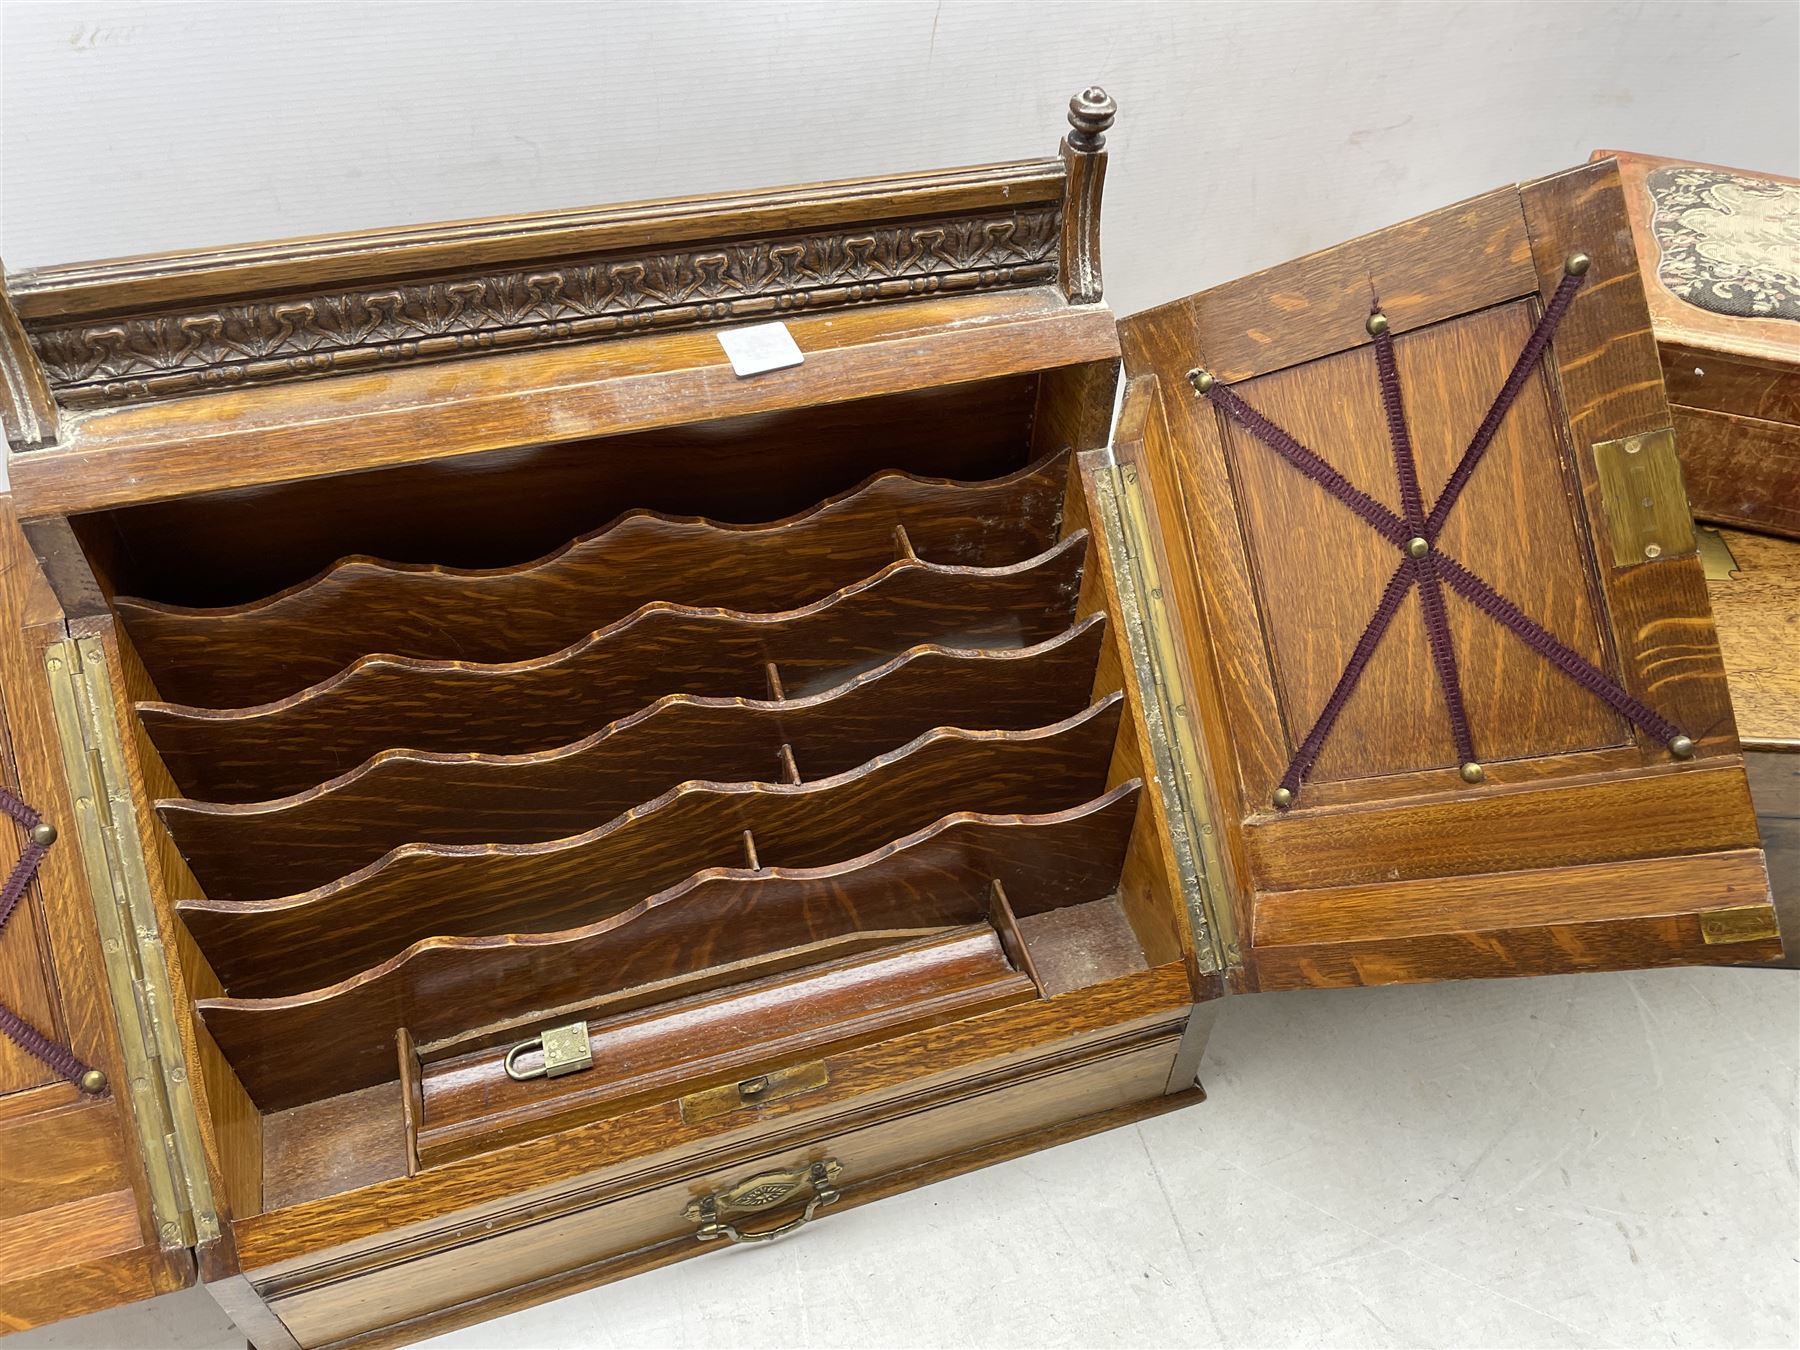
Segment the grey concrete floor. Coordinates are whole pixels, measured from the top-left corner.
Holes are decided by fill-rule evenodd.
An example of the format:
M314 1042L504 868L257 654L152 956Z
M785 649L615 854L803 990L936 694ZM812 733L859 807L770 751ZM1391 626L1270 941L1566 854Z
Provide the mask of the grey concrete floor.
M1223 1008L1204 1069L1209 1102L821 1220L784 1243L718 1253L431 1341L434 1347L772 1346L1793 1346L1800 1342L1800 974L1781 971L1685 970L1234 999ZM242 1347L202 1293L191 1293L13 1338L6 1350L64 1347Z

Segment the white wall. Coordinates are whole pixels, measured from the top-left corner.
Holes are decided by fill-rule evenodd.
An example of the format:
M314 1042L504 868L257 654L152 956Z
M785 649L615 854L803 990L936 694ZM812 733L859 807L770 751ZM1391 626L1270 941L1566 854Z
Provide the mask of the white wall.
M1800 4L1778 3L957 3L325 3L8 3L0 27L0 255L11 269L126 253L1034 156L1054 151L1069 94L1097 80L1119 100L1103 232L1108 298L1125 313L1501 184L1582 161L1594 146L1635 148L1794 174L1800 151L1796 90Z

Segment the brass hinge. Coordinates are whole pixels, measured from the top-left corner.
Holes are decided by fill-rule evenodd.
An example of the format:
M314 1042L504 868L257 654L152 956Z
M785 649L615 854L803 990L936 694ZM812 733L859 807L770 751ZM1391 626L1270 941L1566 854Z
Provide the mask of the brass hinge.
M1730 581L1737 575L1738 563L1727 542L1716 527L1696 525L1695 530L1697 548L1706 581Z
M1662 427L1651 431L1597 443L1592 446L1605 512L1614 565L1619 567L1691 557L1696 549L1694 526L1672 427Z
M1119 465L1110 448L1085 452L1081 459L1094 473L1100 527L1115 563L1115 583L1123 612L1119 617L1126 636L1155 762L1154 783L1164 802L1199 968L1211 972L1242 964L1231 909L1223 888L1223 864L1205 788L1205 775L1188 694L1181 675L1176 642L1135 467Z
M129 1093L161 1245L168 1249L190 1246L219 1237L195 1102L187 1083L187 1069L165 949L150 894L148 872L138 828L103 645L96 637L56 641L45 650L46 669L67 776L75 808L75 826L97 920L108 984L119 1029L126 1081L117 1088Z

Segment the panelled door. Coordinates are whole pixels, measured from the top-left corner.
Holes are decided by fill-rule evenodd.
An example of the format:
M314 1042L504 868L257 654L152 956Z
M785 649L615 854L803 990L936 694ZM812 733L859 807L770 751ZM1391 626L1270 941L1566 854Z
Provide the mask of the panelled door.
M1122 324L1129 389L1115 454L1140 488L1160 558L1184 710L1198 750L1189 770L1218 844L1209 878L1241 986L1262 989L1769 959L1779 954L1765 872L1616 169L1610 160L1497 192L1130 318Z
M9 498L0 495L0 879L0 1032L0 1335L166 1292L193 1282L192 1236L176 1196L180 1180L164 1157L153 1175L140 1148L139 1113L156 1110L155 1068L143 1056L144 1030L139 1021L134 1046L124 1045L115 1020L116 997L139 1009L133 974L117 962L132 940L123 909L108 915L110 930L103 935L91 886L108 871L94 798L70 787L53 692L68 648L62 614L16 523Z

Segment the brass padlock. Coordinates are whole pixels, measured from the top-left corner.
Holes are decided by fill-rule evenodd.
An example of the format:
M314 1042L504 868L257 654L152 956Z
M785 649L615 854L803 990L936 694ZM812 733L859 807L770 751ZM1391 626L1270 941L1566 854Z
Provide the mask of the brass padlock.
M539 1035L514 1045L506 1054L503 1064L507 1076L515 1081L523 1082L543 1078L553 1078L591 1068L593 1063L587 1023L582 1019L569 1024L547 1030ZM522 1069L518 1063L519 1056L535 1050L541 1051L541 1065Z

